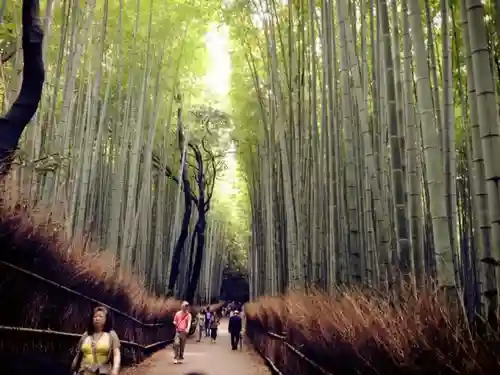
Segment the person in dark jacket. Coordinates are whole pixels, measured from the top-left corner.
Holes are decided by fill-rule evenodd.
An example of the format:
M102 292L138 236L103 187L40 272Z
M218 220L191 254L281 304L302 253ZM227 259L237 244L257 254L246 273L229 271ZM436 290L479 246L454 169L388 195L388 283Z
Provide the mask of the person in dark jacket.
M240 338L242 327L242 320L239 314L239 311L235 311L233 315L230 317L229 322L228 330L231 337L231 344L232 350L236 350L238 348L238 344L240 340Z
M205 311L205 337L209 337L210 335L210 323L212 319L212 314L213 314L210 309L210 305L209 307L208 305Z

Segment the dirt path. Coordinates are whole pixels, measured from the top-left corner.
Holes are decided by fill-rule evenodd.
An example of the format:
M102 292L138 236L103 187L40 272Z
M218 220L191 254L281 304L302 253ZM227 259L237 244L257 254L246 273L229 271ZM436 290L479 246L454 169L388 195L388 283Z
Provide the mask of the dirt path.
M214 345L211 343L209 338L202 338L202 341L198 343L194 338L188 340L184 356L186 360L181 364L174 364L172 348L168 348L157 353L142 365L137 367L133 373L135 375L184 375L190 372L199 372L208 375L270 375L269 371L264 365L260 357L244 346L242 350L232 351L230 344L230 337L227 330L228 320L222 320L219 329L217 341Z

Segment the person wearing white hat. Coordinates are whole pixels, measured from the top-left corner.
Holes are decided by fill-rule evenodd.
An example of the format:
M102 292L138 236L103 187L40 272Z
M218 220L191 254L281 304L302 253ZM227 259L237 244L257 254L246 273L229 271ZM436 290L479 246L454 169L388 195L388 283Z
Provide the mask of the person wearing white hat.
M174 364L181 363L184 359L184 352L189 330L191 326L191 322L192 318L189 309L189 303L185 300L181 305L181 310L176 313L174 317L173 323L176 329L176 332L174 340Z
M240 340L242 327L242 320L239 314L239 310L235 310L233 315L230 317L229 322L228 328L230 336L231 336L231 344L232 350L236 350L238 348L238 344Z

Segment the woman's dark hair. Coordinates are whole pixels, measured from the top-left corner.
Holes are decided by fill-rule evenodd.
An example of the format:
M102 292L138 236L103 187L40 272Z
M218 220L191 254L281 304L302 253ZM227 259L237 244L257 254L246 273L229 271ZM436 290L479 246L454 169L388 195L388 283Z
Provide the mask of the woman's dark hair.
M94 329L93 319L94 315L98 312L100 312L104 313L105 317L105 321L103 329L104 332L109 332L113 329L113 325L112 318L107 308L103 306L99 306L95 308L94 308L91 315L90 314L89 320L87 326L87 332L89 335L93 334L95 330Z

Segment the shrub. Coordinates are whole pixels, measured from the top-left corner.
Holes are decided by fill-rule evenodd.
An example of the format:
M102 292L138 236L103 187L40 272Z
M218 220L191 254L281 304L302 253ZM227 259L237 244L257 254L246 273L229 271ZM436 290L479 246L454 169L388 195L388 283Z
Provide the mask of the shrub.
M265 298L246 305L247 335L257 350L271 359L284 374L321 374L322 371L310 364L291 349L281 340L269 337L269 331L285 336L288 343L328 373L336 375L373 374L429 375L433 374L446 375L456 374L485 375L500 373L500 339L495 335L483 339L472 333L460 309L451 309L441 303L436 293L409 294L397 304L391 303L389 299L379 295L363 293L357 290L339 291L333 297L317 292L306 294L290 293L283 297Z

